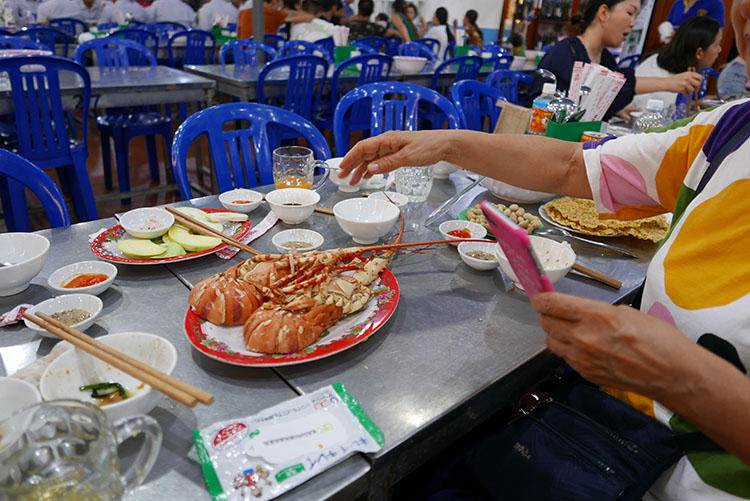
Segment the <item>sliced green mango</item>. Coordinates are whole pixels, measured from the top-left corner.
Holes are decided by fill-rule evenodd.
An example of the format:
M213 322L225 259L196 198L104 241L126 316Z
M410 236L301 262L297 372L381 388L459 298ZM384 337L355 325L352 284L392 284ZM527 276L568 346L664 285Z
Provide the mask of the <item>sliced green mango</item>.
M125 239L117 242L118 247L122 253L132 257L141 258L148 258L160 256L166 252L165 248L146 239Z
M186 254L186 250L180 245L172 241L159 245L167 250L165 253L154 257L159 259L180 256Z
M199 252L211 249L221 244L221 240L218 238L191 233L186 228L176 224L171 227L168 233L170 239L181 246L186 250L192 252Z

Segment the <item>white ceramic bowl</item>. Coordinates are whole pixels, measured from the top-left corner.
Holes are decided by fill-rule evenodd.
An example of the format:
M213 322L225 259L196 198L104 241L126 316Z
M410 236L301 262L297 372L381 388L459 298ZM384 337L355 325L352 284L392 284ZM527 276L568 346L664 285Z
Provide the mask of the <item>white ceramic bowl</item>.
M228 210L243 213L249 213L259 206L263 199L263 194L257 191L241 188L230 190L219 195L219 200L223 207Z
M531 235L530 238L532 246L543 268L551 283L557 282L570 271L576 259L576 254L567 243L560 243L554 240L542 237ZM522 288L518 282L517 278L500 246L496 243L494 248L496 257L501 268L513 281L520 288Z
M311 216L317 203L320 199L320 195L316 192L308 189L300 188L285 188L272 191L266 195L266 200L274 213L285 223L290 224L297 224L305 220ZM300 204L298 205L286 205L288 204Z
M373 199L369 198L353 198L338 202L333 208L334 215L339 225L345 233L351 236L356 243L363 244L370 244L374 243L391 229L398 218L400 213L399 209L393 204L384 200Z
M460 242L457 248L462 261L470 267L480 271L485 271L497 268L498 264L497 258L495 256L495 248L496 242ZM488 260L483 260L467 255L469 253L474 251L480 251L489 254L494 259Z
M393 63L395 68L402 74L417 73L421 71L425 66L428 60L426 57L406 56L397 56L399 55L393 57Z
M126 232L136 238L149 239L155 238L160 236L167 232L174 223L174 216L162 208L145 207L131 210L120 216L119 222Z
M65 352L52 362L42 374L39 386L43 400L66 399L76 399L96 404L96 399L90 396L90 392L81 392L78 387L103 382L118 382L131 394L127 399L100 407L111 421L115 421L135 414L146 414L156 406L162 396L160 392L153 390L147 385L100 360L78 349L72 349ZM96 340L169 375L176 365L177 355L174 345L162 337L152 334L140 332L124 332L98 337Z
M451 173L455 172L458 168L456 165L446 161L440 161L432 166L432 170L433 178L438 179L447 179Z
M101 299L96 296L88 294L67 294L46 300L27 310L28 314L33 316L37 311L48 315L72 309L80 309L89 312L91 315L86 319L70 326L80 331L84 331L91 326L96 318L102 310L103 306ZM43 336L57 339L57 336L48 332L41 327L31 322L24 318L26 326L38 332Z
M368 198L373 199L377 199L387 201L392 203L401 208L405 207L409 202L408 196L399 193L394 191L389 191L385 192L377 191L370 194Z
M101 261L83 261L61 267L50 275L48 282L49 287L59 294L83 293L97 295L108 289L114 280L117 274L117 268L113 264ZM88 273L103 274L109 276L106 280L90 286L74 288L64 288L63 286L75 276Z
M40 394L36 387L32 384L22 380L10 377L0 377L0 401L2 404L0 407L0 422L18 410L40 402L41 398Z
M444 239L451 240L460 240L460 238L448 234L449 231L459 230L465 228L469 229L471 236L467 238L477 239L481 239L485 237L488 231L481 225L470 221L460 220L449 220L440 224L438 228ZM454 246L457 246L459 242L450 244Z
M354 185L349 184L354 171L352 171L346 177L340 178L338 174L342 171L339 166L344 157L338 157L327 160L326 161L330 171L329 178L334 184L338 186L338 190L342 192L347 192L349 193L358 191L365 180L362 179Z
M548 193L529 190L521 188L490 178L485 178L480 184L488 189L492 195L505 201L524 204L529 203L537 203L550 198L555 195Z
M284 244L293 241L299 241L309 243L309 247L295 249L300 253L314 250L320 247L324 241L324 237L319 233L312 230L299 228L284 230L277 233L272 237L272 242L279 253L286 254L292 249Z
M0 296L8 296L19 293L26 289L33 278L40 272L46 261L49 250L50 243L48 239L40 235L32 233L17 233L0 233L0 262L13 263L9 266L0 266Z

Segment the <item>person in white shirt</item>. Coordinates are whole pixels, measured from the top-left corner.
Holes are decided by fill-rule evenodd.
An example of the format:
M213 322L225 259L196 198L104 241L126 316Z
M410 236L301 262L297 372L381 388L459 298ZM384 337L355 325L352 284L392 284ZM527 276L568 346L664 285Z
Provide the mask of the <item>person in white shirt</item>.
M315 42L332 36L334 26L329 20L336 5L334 0L325 0L321 1L307 0L302 5L304 11L320 17L317 17L309 22L302 22L291 25L290 40L301 40L311 42Z
M59 18L74 18L78 19L81 15L82 7L80 0L46 0L37 7L37 22L40 23Z
M186 26L188 29L196 27L196 12L187 4L181 0L157 0L146 9L149 16L150 22L176 22Z
M117 0L116 3L106 3L102 9L98 24L113 23L113 22L124 23L126 15L129 13L133 15L133 20L144 23L149 21L147 10L133 0Z
M420 38L431 38L440 41L440 46L436 54L438 63L442 62L445 50L449 43L456 40L448 24L448 11L443 7L437 8L433 17L429 23L425 23L420 30Z
M198 10L198 28L205 31L210 31L213 26L215 21L218 16L226 16L228 19L228 23L237 23L238 19L239 5L241 5L240 0L210 0Z
M101 15L104 5L103 0L80 0L82 3L79 19L85 22L90 23L96 22L100 19Z

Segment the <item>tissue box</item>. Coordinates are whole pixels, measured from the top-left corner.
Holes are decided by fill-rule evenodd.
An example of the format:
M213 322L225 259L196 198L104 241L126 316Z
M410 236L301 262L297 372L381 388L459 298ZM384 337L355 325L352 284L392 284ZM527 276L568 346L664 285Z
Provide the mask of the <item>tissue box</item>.
M549 120L547 124L546 136L573 142L579 142L583 133L589 131L600 131L602 123L601 121L573 122L559 123Z

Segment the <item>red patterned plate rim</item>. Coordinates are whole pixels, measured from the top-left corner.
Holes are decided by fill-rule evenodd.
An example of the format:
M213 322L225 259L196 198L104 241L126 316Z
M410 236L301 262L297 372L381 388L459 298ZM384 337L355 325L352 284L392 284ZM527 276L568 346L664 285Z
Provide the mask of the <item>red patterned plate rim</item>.
M267 354L249 355L234 351L225 344L210 338L206 335L202 328L204 322L190 307L186 313L184 325L187 338L194 348L213 359L233 365L255 367L272 367L298 364L327 357L343 351L366 340L381 328L388 320L395 310L399 300L399 287L395 277L387 268L381 275L381 283L375 287L376 292L375 299L378 303L378 307L374 314L361 323L356 325L350 332L330 343L318 345L318 341L300 352L288 354L265 355Z
M157 259L141 259L126 257L115 256L101 250L104 240L119 240L120 237L125 234L125 230L118 224L106 230L97 236L92 242L90 247L92 252L98 257L104 260L115 263L142 265L148 265L184 261L215 253L228 246L224 242L214 248L199 252L189 252L181 256ZM251 225L249 218L234 232L233 238L240 239L250 231ZM205 212L233 212L223 209L200 208Z

